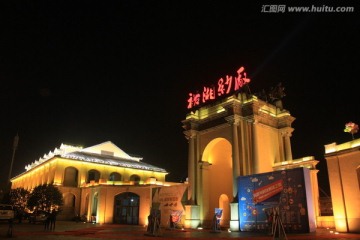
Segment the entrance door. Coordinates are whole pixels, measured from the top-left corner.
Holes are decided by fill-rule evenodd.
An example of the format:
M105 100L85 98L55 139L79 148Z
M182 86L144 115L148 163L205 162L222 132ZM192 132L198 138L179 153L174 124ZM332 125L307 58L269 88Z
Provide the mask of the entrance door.
M139 196L135 194L130 192L126 192L115 196L114 217L113 223L132 225L138 225L139 223Z

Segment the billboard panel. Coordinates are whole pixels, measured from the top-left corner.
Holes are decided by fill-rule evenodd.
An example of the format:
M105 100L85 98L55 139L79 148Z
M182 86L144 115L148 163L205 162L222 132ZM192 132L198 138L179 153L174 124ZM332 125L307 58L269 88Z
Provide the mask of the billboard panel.
M295 168L290 169L265 173L246 176L242 176L238 178L238 193L240 228L241 231L268 231L269 227L268 213L275 209L284 227L286 232L309 232L309 218L312 214L313 209L310 205L310 216L308 209L308 204L307 197L312 198L311 191L306 191L306 187L310 187L305 184L305 177L309 178L308 168Z
M176 220L176 224L182 225L185 215L185 204L187 200L187 185L183 184L182 185L168 186L164 186L152 188L152 209L156 209L160 210L161 214L161 226L170 226L170 219L175 219L175 214L177 218Z

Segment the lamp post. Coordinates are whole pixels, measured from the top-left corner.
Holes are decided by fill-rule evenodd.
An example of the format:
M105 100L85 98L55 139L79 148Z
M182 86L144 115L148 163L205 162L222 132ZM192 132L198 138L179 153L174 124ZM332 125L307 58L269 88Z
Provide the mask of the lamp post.
M18 146L19 138L18 134L14 137L13 146L13 151L10 167L8 179L8 184L10 184L10 179L11 177L13 164L16 150Z

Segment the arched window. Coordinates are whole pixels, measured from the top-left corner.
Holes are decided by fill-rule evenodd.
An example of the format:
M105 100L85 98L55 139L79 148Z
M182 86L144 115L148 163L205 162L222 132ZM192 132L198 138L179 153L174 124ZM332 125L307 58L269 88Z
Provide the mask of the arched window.
M121 177L122 178L121 174L120 174L116 172L112 172L109 177L109 180L112 181L121 181Z
M135 185L139 184L140 180L140 177L137 175L135 174L130 176L130 181L134 182Z
M100 176L100 172L96 170L92 169L94 170L90 170L88 173L87 183L91 183L89 182L92 181L99 182Z
M77 187L78 185L78 170L76 168L72 167L68 167L65 169L64 176L63 186L73 187Z

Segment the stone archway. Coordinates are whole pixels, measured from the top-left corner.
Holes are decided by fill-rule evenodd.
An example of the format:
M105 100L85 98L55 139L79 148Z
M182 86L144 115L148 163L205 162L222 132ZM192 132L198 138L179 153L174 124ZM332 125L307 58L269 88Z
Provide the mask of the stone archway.
M214 206L217 206L220 194L228 195L231 209L230 226L231 230L238 231L239 227L238 205L238 177L273 171L274 163L292 160L290 136L293 131L291 124L295 120L288 111L258 98L253 94L239 93L209 104L203 105L191 110L182 122L185 136L188 141L188 201L186 207L187 214L192 217L186 219L187 227L196 228L200 225L209 226L214 212ZM222 149L226 149L227 154L223 154ZM227 187L232 187L230 192Z
M232 147L229 141L224 138L216 138L209 142L203 151L200 169L200 182L197 186L202 189L198 193L198 198L202 203L201 209L203 220L203 226L210 226L214 214L215 208L223 208L223 214L228 219L230 218L229 207L219 206L219 200L224 198L221 196L232 196L233 190L232 181L233 183L232 160ZM228 204L229 202L228 197L226 197ZM223 200L221 204L225 204ZM226 225L228 228L228 223Z

